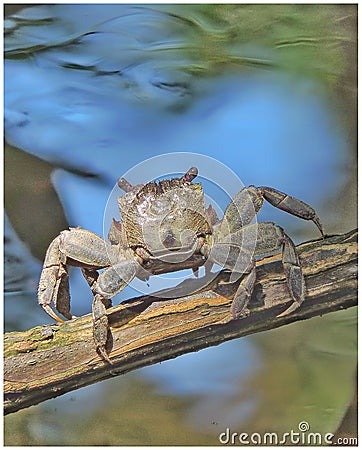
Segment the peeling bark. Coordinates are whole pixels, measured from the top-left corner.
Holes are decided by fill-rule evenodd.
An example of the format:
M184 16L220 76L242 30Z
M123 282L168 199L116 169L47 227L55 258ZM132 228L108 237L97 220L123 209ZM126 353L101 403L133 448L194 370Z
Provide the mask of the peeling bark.
M323 240L312 241L297 246L307 285L307 296L302 306L290 315L278 317L291 303L281 263L276 257L264 259L258 262L257 279L248 317L233 320L230 313L231 299L239 283L227 284L228 275L224 270L203 290L191 295L185 295L185 288L190 288L190 281L183 283L174 290L174 298L165 300L153 295L136 298L109 309L108 315L111 326L110 356L113 366L107 364L96 354L93 341L91 315L80 317L62 325L40 326L27 331L6 333L4 339L4 375L5 415L93 383L190 352L222 343L228 340L279 327L283 325L357 305L357 230L342 235L331 236Z

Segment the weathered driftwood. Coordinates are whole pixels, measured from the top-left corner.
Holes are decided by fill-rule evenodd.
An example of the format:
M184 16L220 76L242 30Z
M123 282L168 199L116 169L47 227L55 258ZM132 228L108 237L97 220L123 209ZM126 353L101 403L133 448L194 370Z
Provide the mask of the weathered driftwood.
M192 295L182 294L182 289L190 285L190 281L181 285L175 291L175 298L167 300L148 296L133 299L109 309L109 319L112 327L111 358L113 366L105 363L95 352L92 334L92 321L90 315L78 318L61 325L40 326L24 332L5 333L4 391L5 397L5 413L10 413L79 388L138 368L221 343L228 340L281 326L289 323L357 305L357 230L344 235L332 236L325 239L301 244L298 249L307 284L307 297L302 307L289 315L277 318L291 303L280 261L274 257L260 261L257 270L257 282L250 307L251 311L248 317L232 321L229 310L232 296L238 286L227 284L228 275L223 271L202 291Z

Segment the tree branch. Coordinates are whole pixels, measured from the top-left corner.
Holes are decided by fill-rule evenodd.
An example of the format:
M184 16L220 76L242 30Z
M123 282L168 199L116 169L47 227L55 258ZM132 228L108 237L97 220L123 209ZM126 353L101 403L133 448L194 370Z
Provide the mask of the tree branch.
M332 236L325 239L302 244L297 247L307 284L307 298L301 307L291 314L283 317L278 317L291 303L280 260L270 258L259 261L257 269L257 280L248 317L234 320L230 316L230 302L239 282L229 285L227 272L223 271L204 289L195 294L186 296L182 294L183 290L199 280L188 280L175 289L175 298L166 300L155 296L146 296L130 300L107 310L112 332L111 358L114 366L107 365L95 352L92 334L92 320L90 315L77 318L62 325L40 326L24 332L5 333L4 391L5 397L5 413L10 413L90 384L180 355L218 344L231 339L279 327L286 324L357 305L357 230L344 235Z

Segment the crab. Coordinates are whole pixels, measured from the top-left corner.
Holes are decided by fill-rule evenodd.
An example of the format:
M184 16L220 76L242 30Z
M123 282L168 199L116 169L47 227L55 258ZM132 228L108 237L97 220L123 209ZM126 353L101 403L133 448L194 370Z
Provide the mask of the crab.
M70 312L70 299L67 266L80 267L94 297L92 305L93 335L98 354L106 361L111 363L106 347L109 328L106 309L111 305L111 299L124 289L136 277L146 281L149 276L191 268L196 275L200 266L205 265L209 271L214 263L230 271L230 283L241 279L231 304L231 316L237 319L248 314L248 306L256 280L256 269L255 258L277 253L281 250L283 266L291 298L294 302L281 315L290 314L304 302L306 289L302 270L295 245L281 227L271 222L256 223L254 219L265 200L274 206L302 219L313 221L324 238L323 227L313 208L302 201L270 187L256 187L252 185L239 191L227 207L223 217L220 221L212 206L206 207L201 183L192 182L198 174L197 168L192 167L180 178L175 178L133 186L123 178L118 179L118 186L126 193L118 198L121 221L113 219L107 241L90 231L78 227L63 231L51 243L47 251L39 283L38 296L39 303L52 318L59 322L64 322L51 307L52 301L58 312L68 319L74 318Z

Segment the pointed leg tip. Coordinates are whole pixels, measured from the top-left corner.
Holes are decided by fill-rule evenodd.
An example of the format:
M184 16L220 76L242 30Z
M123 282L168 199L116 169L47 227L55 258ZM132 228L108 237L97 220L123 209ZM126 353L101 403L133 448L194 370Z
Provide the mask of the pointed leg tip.
M325 232L322 224L318 217L314 217L313 221L318 228L321 234L323 239L327 237L326 233Z
M109 357L109 356L105 348L106 347L102 345L97 347L97 352L100 357L106 362L111 365L113 365L113 363Z
M59 323L64 323L64 319L63 321L53 310L49 305L42 305L43 308L47 314Z
M300 303L296 302L292 302L294 303L284 311L277 316L277 318L283 317L288 315L293 312L301 306Z
M232 317L234 320L244 318L250 315L250 311L248 308L244 308L240 310L236 310L232 308L231 309L231 313Z

